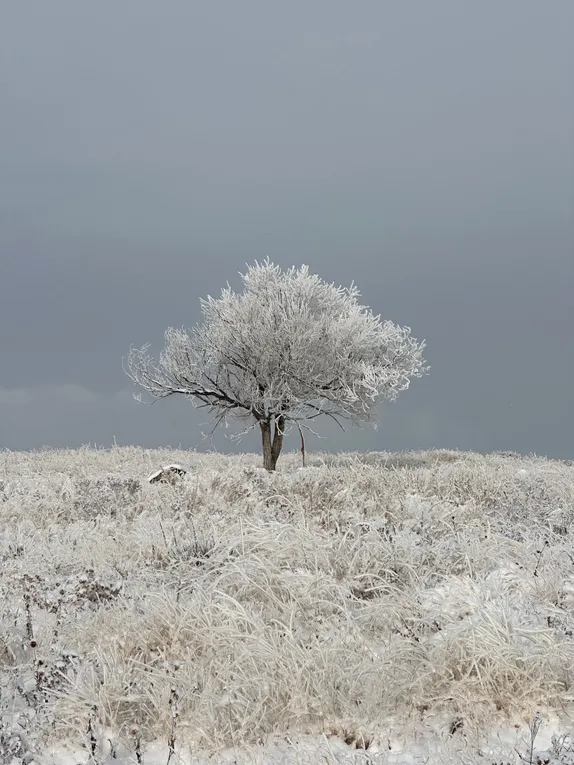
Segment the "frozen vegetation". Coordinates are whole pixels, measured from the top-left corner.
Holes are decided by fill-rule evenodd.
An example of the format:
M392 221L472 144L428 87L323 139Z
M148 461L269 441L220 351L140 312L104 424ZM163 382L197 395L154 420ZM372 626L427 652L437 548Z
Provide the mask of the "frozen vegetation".
M259 468L260 455L228 456L134 448L85 449L0 454L0 763L206 763L484 763L574 763L569 737L574 696L574 467L572 463L507 455L483 455L447 451L312 455L302 470L297 454L286 454L275 474ZM171 484L148 484L147 475L170 461L184 465L188 474Z
M155 400L182 395L197 408L206 409L213 416L213 433L220 425L242 424L240 431L229 437L237 439L250 430L260 429L264 467L274 471L282 451L285 433L297 428L304 448L304 431L312 432L316 418L329 419L345 430L345 424L377 426L380 400L395 401L398 395L410 387L411 380L430 372L422 356L426 344L412 338L410 327L401 327L372 313L371 309L358 303L360 292L356 285L346 288L326 283L305 266L284 270L267 260L262 264L256 263L241 275L245 290L237 295L228 285L217 299L201 300L203 323L190 330L169 328L165 334L165 346L156 362L149 354L149 345L130 349L125 370L136 386Z

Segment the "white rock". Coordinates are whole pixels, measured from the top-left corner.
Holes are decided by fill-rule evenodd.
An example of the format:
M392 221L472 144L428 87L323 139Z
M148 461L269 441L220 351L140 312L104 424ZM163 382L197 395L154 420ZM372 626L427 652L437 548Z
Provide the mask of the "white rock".
M166 465L148 476L148 482L153 483L161 482L164 483L172 483L179 478L183 478L187 472L180 464L172 464Z

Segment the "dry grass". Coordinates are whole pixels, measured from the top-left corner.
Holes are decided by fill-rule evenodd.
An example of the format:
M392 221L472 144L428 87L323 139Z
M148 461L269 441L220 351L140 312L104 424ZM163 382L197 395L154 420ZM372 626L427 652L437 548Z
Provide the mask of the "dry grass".
M96 757L104 730L114 748L122 743L136 752L157 739L207 752L261 741L271 734L333 734L366 751L389 737L389 719L413 726L424 717L443 713L457 736L505 715L529 719L535 709L567 710L574 697L574 465L537 458L438 451L403 454L325 455L312 458L310 468L298 469L297 455L285 455L276 475L260 470L257 454L240 457L126 448L87 450L0 454L0 704L5 734L16 726L37 746L80 739ZM146 484L147 473L171 460L190 468L178 486Z

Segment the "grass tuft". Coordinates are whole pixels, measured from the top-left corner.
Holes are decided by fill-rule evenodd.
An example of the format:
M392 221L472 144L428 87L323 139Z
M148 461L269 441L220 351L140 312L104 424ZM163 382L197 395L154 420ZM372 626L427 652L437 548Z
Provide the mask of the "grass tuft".
M95 763L103 748L127 747L144 762L146 745L164 739L173 762L182 747L209 753L240 745L255 746L271 735L333 735L364 756L389 739L390 720L415 721L445 714L447 739L453 744L494 719L530 719L533 710L565 711L574 701L574 465L510 453L485 455L444 450L399 454L376 453L315 456L300 470L296 454L286 455L276 475L257 469L258 455L233 456L118 448L1 454L0 549L0 752L81 740ZM178 484L148 484L145 477L155 465L177 461L189 471Z

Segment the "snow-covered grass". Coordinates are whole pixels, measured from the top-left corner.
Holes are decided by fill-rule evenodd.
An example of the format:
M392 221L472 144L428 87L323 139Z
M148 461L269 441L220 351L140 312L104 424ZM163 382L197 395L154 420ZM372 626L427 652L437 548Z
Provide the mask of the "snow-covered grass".
M539 751L551 747L550 735L574 733L569 716L574 708L574 467L571 463L511 455L482 455L452 451L314 455L301 470L297 453L283 456L275 475L259 468L260 455L233 456L135 448L85 449L0 454L0 762L74 763L165 762L185 762L298 763L536 763ZM190 472L175 485L146 483L147 474L169 462L181 463ZM574 765L566 738L547 761Z

